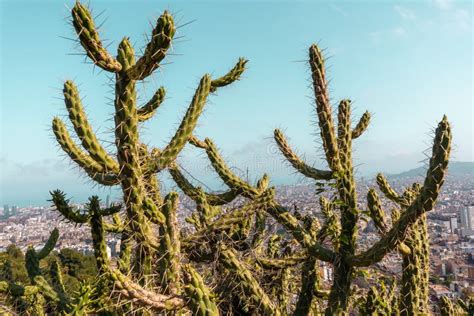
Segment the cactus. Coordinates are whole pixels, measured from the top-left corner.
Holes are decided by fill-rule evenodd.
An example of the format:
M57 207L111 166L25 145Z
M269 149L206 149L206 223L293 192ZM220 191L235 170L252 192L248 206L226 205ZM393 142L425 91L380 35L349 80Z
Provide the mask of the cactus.
M62 269L58 261L55 257L50 263L47 276L43 274L44 270L40 268L40 261L48 257L55 247L59 237L59 231L55 228L41 250L37 252L32 246L28 247L25 257L25 264L30 280L30 285L19 284L9 281L0 282L0 292L7 293L16 303L16 309L20 314L25 313L29 315L46 315L52 312L56 314L66 314L77 315L82 313L91 303L90 296L80 292L71 295L67 294L63 282ZM89 286L89 285L83 282L83 286ZM80 301L80 306L76 303Z
M391 250L409 251L404 243L410 229L422 215L433 209L447 169L451 145L451 128L445 116L436 128L431 158L423 185L412 201L403 203L404 211L390 228L382 220L385 214L380 205L369 202L373 208L369 212L382 236L380 240L365 250L357 252L357 225L362 213L357 204L356 185L353 172L352 159L352 142L363 134L370 122L370 114L365 112L355 127L351 128L351 100L343 100L338 104L337 127L333 119L325 73L324 61L321 51L316 45L311 45L309 52L316 106L316 110L325 157L330 170L320 170L309 165L296 155L287 142L286 138L280 130L276 130L274 134L276 143L283 155L296 170L305 176L317 181L329 181L330 186L334 187L337 195L330 204L330 208L325 205L321 208L327 215L326 228L321 230L319 234L313 234L286 208L275 201L271 201L265 211L284 227L289 234L307 251L309 257L332 263L334 268L334 278L325 313L331 316L348 310L353 277L358 268L370 266L380 261ZM214 143L209 138L202 141L192 138L189 143L205 150L212 165L218 175L231 191L240 192L242 196L251 199L258 196L257 190L232 172L221 157ZM332 249L326 246L320 238L324 236L329 236L333 241ZM389 198L396 192L382 192ZM338 211L337 217L329 210ZM425 250L427 245L421 245Z
M114 121L116 157L107 151L96 136L83 107L78 89L72 81L65 81L63 92L67 111L79 144L74 141L63 121L57 117L53 119L52 128L58 143L62 149L93 181L105 186L120 186L123 194L123 205L109 209L100 209L98 197L91 197L85 214L70 207L65 195L59 191L51 192L53 202L60 213L72 223L90 225L98 268L104 280L111 280L127 299L138 302L133 304L156 310L175 310L183 308L184 299L177 296L199 290L183 291L181 243L181 235L176 216L178 194L171 192L165 198L161 194L156 174L166 169L175 170L175 160L190 138L209 96L217 90L238 80L245 69L247 61L243 58L224 76L213 79L207 74L202 77L189 107L173 137L163 149L153 148L149 150L140 140L138 131L141 123L151 119L165 99L165 88L159 88L150 100L141 106L137 106L136 84L150 76L157 69L169 50L176 30L173 17L166 11L158 18L152 32L151 39L146 46L142 56L136 59L134 49L126 37L118 44L117 56L113 56L103 45L89 9L77 1L71 11L73 25L80 43L86 54L95 65L115 75ZM105 237L107 233L120 233L122 241L117 268L113 268L105 250ZM211 206L218 204L221 198L226 200L235 198L237 194L233 192L222 196L208 195ZM196 271L188 270L189 282L199 283L201 279ZM241 225L236 234L245 233L249 225ZM154 293L151 288L159 284L163 294ZM204 214L200 220L204 223L209 214ZM189 304L194 308L200 304ZM153 234L156 229L159 235ZM112 221L106 219L113 216Z
M363 135L370 122L370 114L365 112L352 129L350 99L339 102L337 121L333 118L322 54L316 45L311 46L309 51L318 123L328 170L315 169L296 155L281 131L275 130L274 138L282 154L299 173L320 183L326 181L335 191L331 199L320 197L320 205L324 220L322 224L311 214L301 215L278 203L266 174L254 185L242 179L229 168L211 139L200 140L192 134L211 94L239 79L245 69L246 60L242 59L224 76L212 79L210 75L202 76L191 102L177 130L163 149L149 148L140 141L139 130L140 124L152 118L165 99L165 88L159 88L150 100L141 106L137 105L136 84L152 75L166 56L176 31L172 16L166 11L158 18L142 56L137 59L129 39L125 38L119 43L116 58L104 47L89 10L77 1L72 10L72 22L80 44L95 65L115 75L114 122L115 157L103 147L88 120L77 89L72 81L65 81L63 92L68 114L79 143L75 143L62 119L53 118L52 128L60 148L94 181L103 186L120 186L123 196L123 204L102 209L98 197L91 197L84 213L72 208L63 192L51 191L53 204L65 219L77 224L90 226L97 265L101 275L94 291L82 290L84 297L99 292L117 291L121 294L112 297L120 313L134 313L138 309L145 313L216 315L222 311L236 311L275 315L292 313L296 315L318 313L324 305L326 315L348 312L354 274L361 268L376 264L389 252L396 249L408 255L408 249L427 258L425 231L416 239L416 245L410 244L414 225L419 225L425 213L433 208L447 168L451 142L451 129L445 116L436 129L432 154L424 183L416 192L399 197L388 187L383 193L389 198L396 198L401 207L400 217L389 226L384 219L385 213L375 195L368 196L368 213L359 210L352 161L352 141ZM178 156L187 143L205 151L212 167L230 190L220 193L206 192L186 179L177 162ZM196 211L185 220L194 226L191 230L181 229L177 219L178 195L174 192L163 195L156 175L167 169L178 187L196 203ZM361 252L357 248L357 224L364 212L371 216L381 236L379 241ZM329 294L318 287L318 269L320 261L333 264L334 280ZM39 288L46 297L61 302L64 296L60 276L56 274L52 287L38 279ZM106 251L106 237L108 233L120 234L122 242L117 264L113 264ZM271 216L286 232L277 238L269 238L266 224ZM35 281L38 277L37 257L31 255L31 275ZM81 300L67 299L71 309L84 305ZM416 275L424 281L427 277L424 270ZM244 201L236 207L225 205L237 201ZM215 271L223 272L225 278L216 277ZM60 271L53 266L53 275ZM92 301L101 299L95 294Z

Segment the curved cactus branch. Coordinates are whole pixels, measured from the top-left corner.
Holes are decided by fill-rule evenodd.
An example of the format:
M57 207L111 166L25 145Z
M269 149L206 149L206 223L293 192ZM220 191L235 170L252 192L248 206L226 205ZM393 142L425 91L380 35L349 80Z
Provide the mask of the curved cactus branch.
M78 1L77 1L72 10L72 22L79 39L80 43L86 52L87 56L92 60L94 64L105 70L112 72L117 72L121 70L121 66L107 51L102 44L97 31L92 17L88 9Z
M359 137L365 132L368 127L370 123L371 115L367 110L362 116L356 126L352 131L352 139L355 139Z
M115 280L115 285L125 297L132 300L136 303L143 306L151 308L157 312L166 311L178 310L185 306L185 301L180 296L171 296L159 294L144 288L138 284L135 283L129 278L116 269L109 268L108 274Z
M384 218L385 214L380 201L378 195L375 190L372 188L368 190L367 197L367 203L369 211L370 216L372 219L377 230L381 235L385 234L388 230L388 228Z
M179 294L181 285L180 274L181 271L180 260L181 247L180 242L180 235L176 213L178 205L178 193L172 192L165 197L163 206L162 207L162 212L166 219L165 224L160 227L160 253L162 256L159 262L158 262L161 279L162 288L166 289L167 293L174 294Z
M334 125L332 117L332 109L329 96L328 87L325 75L324 59L321 51L317 45L312 45L309 50L309 62L312 74L314 92L316 103L316 108L322 141L327 161L332 171L336 172L340 169L338 157L339 157Z
M310 178L317 180L328 180L332 179L332 172L324 170L319 170L308 165L300 158L293 152L286 139L283 133L279 129L275 129L274 134L274 138L280 150L285 157L291 164L294 168L304 175Z
M435 131L435 137L429 166L421 192L414 202L412 203L400 217L387 234L369 249L363 253L351 257L348 261L355 266L367 266L379 261L390 251L394 249L404 238L410 225L411 225L424 213L432 210L440 189L443 183L447 169L451 147L451 128L445 115Z
M168 170L177 186L189 197L194 200L198 195L198 189L189 182L179 169L179 168L176 164L172 164ZM208 204L214 206L223 205L232 202L239 194L239 192L231 189L225 192L213 194L214 193L204 193Z
M165 91L164 87L160 87L155 93L151 99L151 100L141 107L137 109L138 120L141 122L145 121L151 118L162 103L165 97L166 92Z
M247 293L249 299L253 301L256 307L266 315L280 315L279 310L271 300L267 294L261 287L251 272L238 258L234 250L223 245L220 246L219 253L219 259L221 263L239 279L240 283Z
M55 228L51 233L48 239L42 249L38 252L37 251L37 256L39 260L43 259L48 255L50 254L52 250L54 250L55 247L59 238L59 232L57 228Z
M92 128L89 123L82 104L77 88L72 81L67 80L64 85L63 92L66 107L69 114L69 118L73 125L75 131L83 146L92 158L103 167L105 172L109 172L118 173L119 167L117 162L111 157L109 155L100 144Z
M189 299L188 305L192 311L193 315L204 316L216 316L220 314L217 305L215 301L215 297L209 288L205 285L204 281L201 276L190 264L184 266L184 269L187 275L188 280L184 290L186 294Z
M131 67L127 69L127 74L130 79L135 80L142 80L150 75L153 71L159 67L159 63L165 58L167 50L169 49L176 30L172 16L166 11L158 18L155 27L152 32L151 39L147 45L143 56Z
M177 131L163 151L162 151L158 160L153 162L150 170L152 174L167 167L175 160L177 156L184 147L192 133L197 123L197 121L202 112L208 96L210 92L211 79L209 75L205 75L201 80L199 85L196 91L190 106L187 111Z
M253 187L233 173L222 158L213 142L207 138L205 140L206 147L205 149L208 157L214 169L226 185L232 189L240 192L243 196L251 199L258 194L258 190Z
M231 84L237 80L239 80L242 74L245 70L245 66L248 61L243 58L239 58L239 59L235 66L226 74L225 75L214 80L212 80L211 85L210 91L211 93L216 92L217 88L226 86L230 84Z
M106 173L103 167L89 155L80 149L73 141L62 120L56 117L52 122L52 128L57 141L65 153L76 163L95 181L103 185L107 185L109 186L118 184L120 179L114 174Z

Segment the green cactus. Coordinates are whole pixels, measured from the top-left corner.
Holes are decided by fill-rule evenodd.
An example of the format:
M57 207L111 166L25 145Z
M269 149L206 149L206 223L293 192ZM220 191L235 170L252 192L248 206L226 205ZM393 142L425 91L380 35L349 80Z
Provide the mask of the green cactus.
M91 301L91 297L82 292L71 294L67 294L63 281L62 269L57 258L53 256L46 275L44 269L40 268L40 261L48 257L55 247L59 237L58 229L54 229L51 233L47 241L41 250L37 252L34 248L30 246L27 251L25 257L25 264L30 280L30 284L15 283L11 281L0 282L0 292L8 294L14 301L14 307L20 314L35 315L84 315L84 309L92 311L104 310L104 304L97 308L90 310ZM86 282L81 286L90 287ZM81 302L79 307L78 302Z
M160 65L171 45L176 29L172 16L166 11L159 17L152 31L151 39L145 48L142 56L136 59L134 50L128 38L122 38L115 58L103 45L89 9L77 1L72 10L72 22L80 44L94 64L107 71L115 74L115 87L114 114L116 158L107 152L95 135L82 105L78 90L72 81L65 81L63 92L69 117L80 144L75 143L62 120L58 118L53 119L52 128L59 145L73 161L79 165L91 179L104 186L120 186L123 193L123 214L119 215L120 207L101 209L97 197L91 197L85 214L70 207L63 193L59 191L52 192L53 202L58 210L69 221L90 226L99 271L105 279L112 280L128 299L137 301L142 305L157 309L173 310L182 308L184 299L173 297L182 293L181 252L180 248L181 236L176 217L177 194L172 192L164 198L161 194L156 174L168 168L176 180L183 188L188 184L177 168L175 160L190 138L210 94L238 80L245 69L246 60L241 58L227 74L213 80L209 74L202 77L189 107L176 132L164 149L148 149L139 139L139 124L152 118L164 100L166 91L163 87L159 88L150 100L141 107L137 105L136 84L150 76ZM121 234L121 249L118 262L118 269L112 268L106 254L105 237L107 233ZM231 192L221 196L207 195L213 216L217 215L212 207L234 199L239 193ZM233 233L237 236L246 235L250 226L242 221ZM156 295L150 289L158 284L168 296ZM205 219L212 214L203 214L200 220L204 228ZM190 194L196 194L195 187L190 187ZM113 216L112 222L105 219L109 216ZM157 228L159 235L153 233Z
M140 107L137 103L136 85L151 75L159 67L171 45L176 30L172 16L166 10L158 19L142 56L136 59L134 50L128 38L122 38L115 58L103 45L89 10L77 1L72 10L72 22L80 44L95 65L115 75L114 128L115 157L102 146L88 120L77 89L72 81L66 81L63 92L69 117L80 144L76 144L65 125L58 117L53 119L52 128L60 147L93 181L106 186L121 186L124 204L102 209L98 197L91 197L84 213L70 207L65 195L59 191L52 192L52 201L60 213L71 222L90 226L97 265L101 274L99 284L91 291L85 289L81 292L85 301L101 301L97 292L115 289L121 295L113 298L122 313L133 313L135 308L143 309L143 313L185 313L189 311L201 315L217 315L220 311L219 299L225 311L237 310L270 315L290 314L301 315L319 313L324 305L326 316L348 312L354 276L358 269L376 264L390 251L397 249L407 258L416 260L417 272L406 273L414 280L427 280L426 262L428 253L427 238L423 223L424 214L433 208L446 172L451 144L451 129L445 116L436 129L432 155L423 186L412 189L401 196L388 186L379 185L382 192L400 205L399 218L389 227L384 218L385 213L374 190L369 191L367 213L359 209L352 160L352 142L363 134L370 124L370 114L365 112L352 129L350 99L339 102L337 118L333 118L322 53L316 45L310 46L309 55L318 123L328 170L315 169L296 155L281 131L275 130L274 138L282 154L299 173L320 183L326 181L334 191L331 200L320 196L320 208L325 222L320 225L314 215L295 212L277 202L274 188L268 188L269 178L265 175L254 185L240 178L226 165L213 141L207 138L203 141L194 136L193 132L211 94L239 79L245 69L246 60L242 59L225 75L213 80L210 75L202 76L191 102L177 130L163 149L149 148L140 141L139 125L152 118L165 99L165 88L159 88L150 100ZM212 166L229 190L222 193L205 192L186 179L176 160L187 142L205 151ZM62 304L64 295L59 269L52 266L53 285L45 283L37 264L43 253L29 250L29 276L45 298ZM185 220L193 226L191 230L179 228L177 217L178 196L174 191L163 196L157 174L167 169L178 187L196 203L196 211ZM363 251L357 249L358 222L363 214L370 214L381 237L379 241ZM328 294L319 288L318 275L319 260L333 265L334 279ZM115 266L107 256L105 240L108 233L121 234L121 250ZM286 231L277 237L269 238L267 223L270 216ZM80 299L66 298L71 311L86 305ZM214 270L223 271L228 278L212 280ZM421 310L427 288L422 288L417 306ZM225 280L242 291L242 296L232 293ZM386 293L386 289L374 289L369 296L375 300L379 293ZM422 230L415 235L414 225L421 225ZM225 204L241 202L236 208Z
M382 235L380 240L362 252L357 251L357 225L362 213L357 204L356 185L353 172L352 159L352 140L359 138L368 127L371 115L366 111L353 130L351 126L351 100L343 100L338 104L337 127L333 119L325 72L324 61L321 51L316 45L311 45L309 52L318 121L325 157L330 170L320 170L310 166L295 154L281 131L276 130L274 134L277 144L283 155L295 169L305 176L317 181L329 181L330 186L335 188L337 196L331 203L324 202L322 209L327 215L326 226L316 235L302 223L286 208L275 201L271 201L265 211L284 227L289 234L307 251L309 257L332 263L334 268L334 278L325 313L331 316L348 310L353 278L358 268L372 265L378 262L390 251L398 249L402 252L409 252L404 242L408 232L421 216L432 209L444 180L449 158L451 143L451 128L445 116L437 126L429 165L423 185L412 201L400 200L403 204L404 211L390 229L383 221L384 212L374 199L370 200L373 196L369 196L369 213L373 218L377 228ZM258 191L231 171L221 157L214 144L209 138L202 141L192 138L189 143L205 150L213 167L221 179L232 191L241 193L243 197L252 199L258 196ZM326 247L320 239L327 236L333 240L333 249ZM339 212L338 217L327 211L333 208ZM391 198L394 192L385 191L386 197ZM424 255L426 259L426 245L420 245L424 249Z

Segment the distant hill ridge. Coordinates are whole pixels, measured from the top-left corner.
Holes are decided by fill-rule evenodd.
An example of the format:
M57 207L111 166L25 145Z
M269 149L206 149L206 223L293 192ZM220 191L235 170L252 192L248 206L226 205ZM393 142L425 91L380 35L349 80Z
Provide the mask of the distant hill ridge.
M453 161L449 163L448 174L452 176L463 175L474 175L474 162L467 162ZM410 177L420 176L424 176L426 172L426 168L422 166L417 168L406 171L398 174L393 174L389 177L399 178Z

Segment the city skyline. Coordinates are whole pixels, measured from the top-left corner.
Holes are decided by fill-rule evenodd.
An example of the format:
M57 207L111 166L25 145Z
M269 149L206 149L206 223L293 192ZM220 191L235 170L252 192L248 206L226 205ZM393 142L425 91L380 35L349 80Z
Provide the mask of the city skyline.
M356 159L359 175L368 175L378 171L394 173L417 167L424 158L423 150L430 146L431 136L428 132L445 113L453 123L455 148L453 160L472 161L472 9L468 2L440 1L400 2L396 4L385 2L375 5L347 2L340 4L299 2L295 5L284 2L268 5L264 2L223 5L215 2L192 4L181 2L155 4L149 1L134 9L132 18L125 3L105 1L93 3L95 14L105 11L98 22L106 20L101 34L111 41L110 51L114 51L122 33L129 35L138 51L151 27L138 17L147 16L150 21L166 8L175 14L181 26L178 36L185 36L175 45L171 62L139 91L145 101L161 84L167 88L168 97L156 118L145 126L145 142L161 146L172 135L201 75L207 72L217 76L224 72L240 55L250 59L248 71L240 82L219 92L219 97L211 99L195 133L201 137L212 137L232 164L254 180L264 172L269 173L273 183L295 183L294 176L277 152L270 138L275 127L283 128L299 152L305 153L308 160L318 166L321 153L313 135L318 129L306 118L314 112L307 80L306 48L312 41L329 48L327 52L333 102L345 97L353 99L359 116L366 109L374 114L373 125L356 145ZM50 129L51 118L57 113L64 114L60 88L65 79L74 79L79 85L89 117L102 139L111 142L109 115L112 111L110 88L105 84L107 75L89 65L84 65L72 42L61 37L72 37L72 31L64 31L68 9L60 2L21 2L3 1L2 14L1 142L0 161L1 177L1 204L24 204L23 198L46 205L50 190L61 188L80 200L101 191L84 178L78 183L79 170L63 159L55 144ZM218 189L214 176L210 176L201 153L188 148L181 157L182 164L194 175ZM28 26L17 22L27 4L34 15L28 16ZM125 16L131 23L121 24Z

